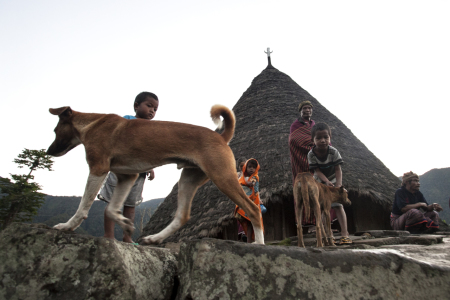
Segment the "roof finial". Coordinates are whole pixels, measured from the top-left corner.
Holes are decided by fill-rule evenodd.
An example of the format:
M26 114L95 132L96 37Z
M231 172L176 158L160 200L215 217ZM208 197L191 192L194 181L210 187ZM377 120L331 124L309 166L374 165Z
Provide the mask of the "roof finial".
M269 46L267 49L268 50L263 52L266 53L268 58L268 67L266 68L273 68L273 66L271 64L271 59L270 54L274 51L270 51L270 50Z

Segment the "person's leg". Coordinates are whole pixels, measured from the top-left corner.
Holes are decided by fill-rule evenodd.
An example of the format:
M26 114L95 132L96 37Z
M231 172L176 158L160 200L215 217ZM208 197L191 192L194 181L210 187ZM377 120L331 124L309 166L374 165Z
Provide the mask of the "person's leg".
M252 243L254 241L253 234L253 227L250 221L248 221L247 228L247 243Z
M437 227L439 224L439 214L437 212L433 211L429 212L425 212L424 215L427 219L428 218L433 221L433 222Z
M115 222L107 216L106 211L107 208L109 204L108 204L105 209L104 216L104 237L107 238L114 239L114 232Z
M339 224L341 228L341 236L344 237L349 237L349 235L347 225L347 220L345 212L343 206L337 206L332 208L335 210L336 216L338 220Z
M123 216L129 219L134 223L135 211L135 207L125 206L124 207L123 212ZM129 235L124 233L123 238L123 242L130 243L132 243L132 237Z
M237 220L238 230L238 241L241 241L243 236L245 236L245 233L243 228L240 222L238 221L240 220Z
M417 209L410 209L395 220L391 220L391 224L394 230L405 230L411 233L419 233L425 229L426 229L425 224L426 226L426 220L422 212Z
M427 225L426 226L427 228L426 233L433 233L439 230L439 215L437 212L433 211L429 212L425 212L424 215L424 216L427 221Z

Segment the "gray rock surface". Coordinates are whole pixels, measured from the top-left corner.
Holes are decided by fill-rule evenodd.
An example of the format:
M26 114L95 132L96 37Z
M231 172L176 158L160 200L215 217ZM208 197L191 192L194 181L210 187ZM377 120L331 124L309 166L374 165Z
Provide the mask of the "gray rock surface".
M220 240L205 239L198 241L194 241L181 245L179 260L180 287L176 299L415 299L430 298L447 299L450 292L450 267L431 260L425 262L413 256L408 256L394 249L372 249L368 250L342 249L338 247L322 249L279 246L261 246ZM422 251L427 251L425 247L438 247L439 245L426 246L406 245L412 247L422 247Z
M99 238L54 230L43 225L14 223L0 234L0 299L143 299L170 299L174 292L174 282L178 265L175 256L168 250L159 248L136 246L103 238Z
M301 248L294 246L264 246L239 242L210 239L197 240L184 243L166 243L167 249L133 245L106 239L54 230L44 225L15 223L0 234L0 299L201 299L416 299L427 298L447 299L450 292L450 237L446 235L411 235L402 233L374 231L352 237L354 245L318 248L313 247ZM296 244L293 237L282 242L291 245ZM315 239L312 235L306 239L315 245Z

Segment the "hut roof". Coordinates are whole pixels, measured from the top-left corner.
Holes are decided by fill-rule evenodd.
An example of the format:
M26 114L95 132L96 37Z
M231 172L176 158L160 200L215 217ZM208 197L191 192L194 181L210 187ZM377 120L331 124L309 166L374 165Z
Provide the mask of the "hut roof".
M270 65L258 75L233 108L236 118L236 127L235 134L229 145L232 149L236 159L241 157L256 158L262 167L259 172L260 180L260 198L269 203L292 196L292 176L288 141L290 126L298 117L298 104L305 99L313 103L313 119L317 122L325 122L332 128L332 145L339 150L344 160L343 171L343 185L354 195L358 195L382 205L389 211L392 204L392 197L399 185L399 179L353 134L349 128L288 76ZM213 183L209 182L199 189L193 200L191 218L188 223L165 241L179 241L207 237L215 237L222 227L236 221L233 216L234 203L218 190ZM166 227L173 218L177 203L177 184L152 216L142 235L154 234Z

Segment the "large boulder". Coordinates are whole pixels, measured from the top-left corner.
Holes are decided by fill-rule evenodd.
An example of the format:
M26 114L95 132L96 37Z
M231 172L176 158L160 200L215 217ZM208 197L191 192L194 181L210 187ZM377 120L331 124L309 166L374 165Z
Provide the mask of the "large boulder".
M279 246L264 246L212 239L203 239L182 244L180 249L179 266L180 287L176 299L431 299L429 298L446 299L450 293L450 267L414 259L392 249L352 250L342 250L337 247L320 249ZM440 249L441 253L447 249Z
M169 250L150 247L137 246L107 239L94 237L55 230L43 225L14 223L0 234L0 299L157 299L171 299L176 291L175 282L177 267L176 257Z

